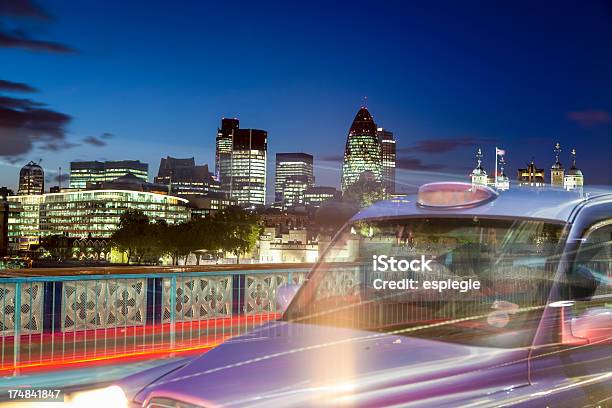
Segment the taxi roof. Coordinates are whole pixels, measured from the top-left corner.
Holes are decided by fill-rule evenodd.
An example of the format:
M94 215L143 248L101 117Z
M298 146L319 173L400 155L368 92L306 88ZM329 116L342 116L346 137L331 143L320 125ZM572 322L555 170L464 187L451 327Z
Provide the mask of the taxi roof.
M574 210L581 204L599 198L608 198L612 201L612 188L591 188L580 191L567 191L563 189L549 186L539 187L513 186L509 190L500 192L497 198L486 203L468 208L449 207L444 209L440 208L422 207L416 204L417 193L378 202L362 210L353 216L351 221L355 221L367 219L388 218L406 216L447 217L462 216L477 216L495 218L529 218L559 222L570 222Z

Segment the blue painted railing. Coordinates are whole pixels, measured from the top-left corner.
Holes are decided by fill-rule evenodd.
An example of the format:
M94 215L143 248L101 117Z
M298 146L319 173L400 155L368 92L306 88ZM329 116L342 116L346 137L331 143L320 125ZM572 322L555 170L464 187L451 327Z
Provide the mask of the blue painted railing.
M197 272L147 273L96 275L16 277L0 278L0 371L57 362L76 361L202 347L242 333L255 326L278 315L275 301L277 288L289 283L302 284L309 268L262 269Z

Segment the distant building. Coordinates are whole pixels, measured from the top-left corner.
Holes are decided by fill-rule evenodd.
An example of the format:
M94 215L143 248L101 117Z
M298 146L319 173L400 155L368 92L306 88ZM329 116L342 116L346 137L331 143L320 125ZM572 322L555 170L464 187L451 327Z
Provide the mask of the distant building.
M112 181L120 177L130 174L146 182L148 181L148 164L140 162L139 160L122 160L120 161L76 161L70 163L70 183L69 185L71 189L85 189L88 183L95 183Z
M217 130L216 145L215 170L215 176L220 185L220 190L229 193L231 187L231 162L234 132L239 128L239 120L235 118L231 119L227 118L222 118L221 127Z
M564 186L564 168L559 159L559 156L561 151L561 147L559 143L556 143L554 148L555 156L555 162L551 168L551 185L556 186Z
M520 185L539 186L543 186L545 181L544 180L544 168L537 168L533 160L527 166L526 168L518 168L518 180Z
M95 182L88 182L86 186L86 190L122 190L135 191L148 192L166 195L168 194L168 186L157 183L150 183L130 173L129 173L111 181ZM59 189L54 192L61 192Z
M188 158L175 158L168 156L161 159L157 177L153 178L156 184L166 185L169 194L184 197L188 197L205 195L211 192L217 192L219 188L218 183L210 172L207 165L196 165L194 157Z
M44 172L41 166L31 161L20 170L19 181L18 195L23 195L44 194Z
M288 208L300 205L303 205L305 189L314 186L313 156L305 153L276 153L275 181L275 202L280 204L281 208Z
M342 171L342 192L359 180L363 173L367 173L373 178L378 181L382 181L382 169L381 148L377 136L377 128L371 115L366 107L362 107L357 113L353 121L348 134L345 147Z
M63 234L69 237L109 238L118 227L121 214L130 209L140 210L152 220L163 219L169 224L181 223L189 219L190 215L186 200L178 197L138 191L110 190L92 190L90 191L77 191L52 194L17 196L8 197L9 204L16 209L9 212L9 240L22 249L33 244L38 244L41 237L52 235Z
M188 206L191 210L191 217L206 217L226 208L230 206L237 205L235 201L227 197L226 193L219 192L213 193L206 194L206 196L190 197Z
M563 187L568 190L577 189L581 189L584 184L584 177L582 171L576 167L576 150L572 149L571 151L572 165L565 175L564 180Z
M340 191L333 187L319 186L315 186L307 189L304 193L304 205L308 208L318 208L324 203L331 200L339 198L341 195Z
M232 150L230 174L230 188L229 192L230 198L234 199L239 205L246 206L250 206L265 205L266 199L267 155L267 132L263 130L253 129L236 129L234 132Z
M377 138L381 148L382 178L383 186L386 194L391 195L395 193L395 181L396 159L396 142L393 133L382 128L377 128Z
M9 205L6 200L6 196L0 196L0 257L6 256L8 252L8 231L9 209Z
M267 229L267 233L261 236L258 243L258 252L257 256L260 263L315 263L318 259L318 244L308 240L308 232L304 229L290 230L286 233L278 235L272 232L273 230Z

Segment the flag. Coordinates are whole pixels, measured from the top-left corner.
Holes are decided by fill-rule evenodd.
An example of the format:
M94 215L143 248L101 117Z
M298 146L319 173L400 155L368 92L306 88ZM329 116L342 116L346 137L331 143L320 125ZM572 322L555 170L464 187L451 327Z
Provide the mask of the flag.
M496 155L501 156L505 155L505 150L501 149L500 149L496 147Z

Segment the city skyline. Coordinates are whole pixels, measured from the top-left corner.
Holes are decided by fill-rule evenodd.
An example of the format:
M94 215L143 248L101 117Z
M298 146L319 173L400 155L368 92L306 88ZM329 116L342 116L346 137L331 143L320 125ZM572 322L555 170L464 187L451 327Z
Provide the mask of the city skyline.
M375 121L393 131L398 145L398 191L409 189L433 178L465 179L473 167L473 149L480 145L485 151L484 167L490 172L494 164L488 150L497 145L508 149L506 174L513 174L533 159L547 170L554 162L550 147L557 141L568 148L576 148L589 184L612 184L610 156L612 121L612 58L606 50L611 37L609 5L598 1L583 7L562 2L551 17L547 7L535 5L526 14L521 6L448 5L441 14L393 2L368 9L373 18L385 16L385 24L374 31L352 24L363 11L340 1L330 6L314 3L310 9L295 5L264 8L245 3L234 3L226 10L215 4L191 4L191 14L152 3L144 14L138 5L112 2L80 9L67 3L42 2L20 13L0 8L0 20L11 28L27 30L34 40L6 43L1 50L10 60L0 79L0 138L0 184L15 188L18 173L23 164L41 159L52 186L59 166L66 175L70 160L137 160L154 165L162 156L192 157L214 169L216 131L221 117L238 117L247 128L265 128L269 136L268 158L279 152L306 152L315 156L315 176L319 185L340 186L341 158L350 122L366 94ZM28 116L42 102L50 120L32 126L14 125L13 116ZM230 12L237 28L226 34L218 16ZM373 57L346 65L364 47L373 51ZM539 30L543 15L547 16L547 30ZM312 22L326 29L313 33ZM273 174L274 163L268 159L268 174ZM268 179L268 202L274 194ZM113 26L112 32L97 29L101 26ZM525 30L511 30L519 21ZM230 63L238 54L240 63Z

